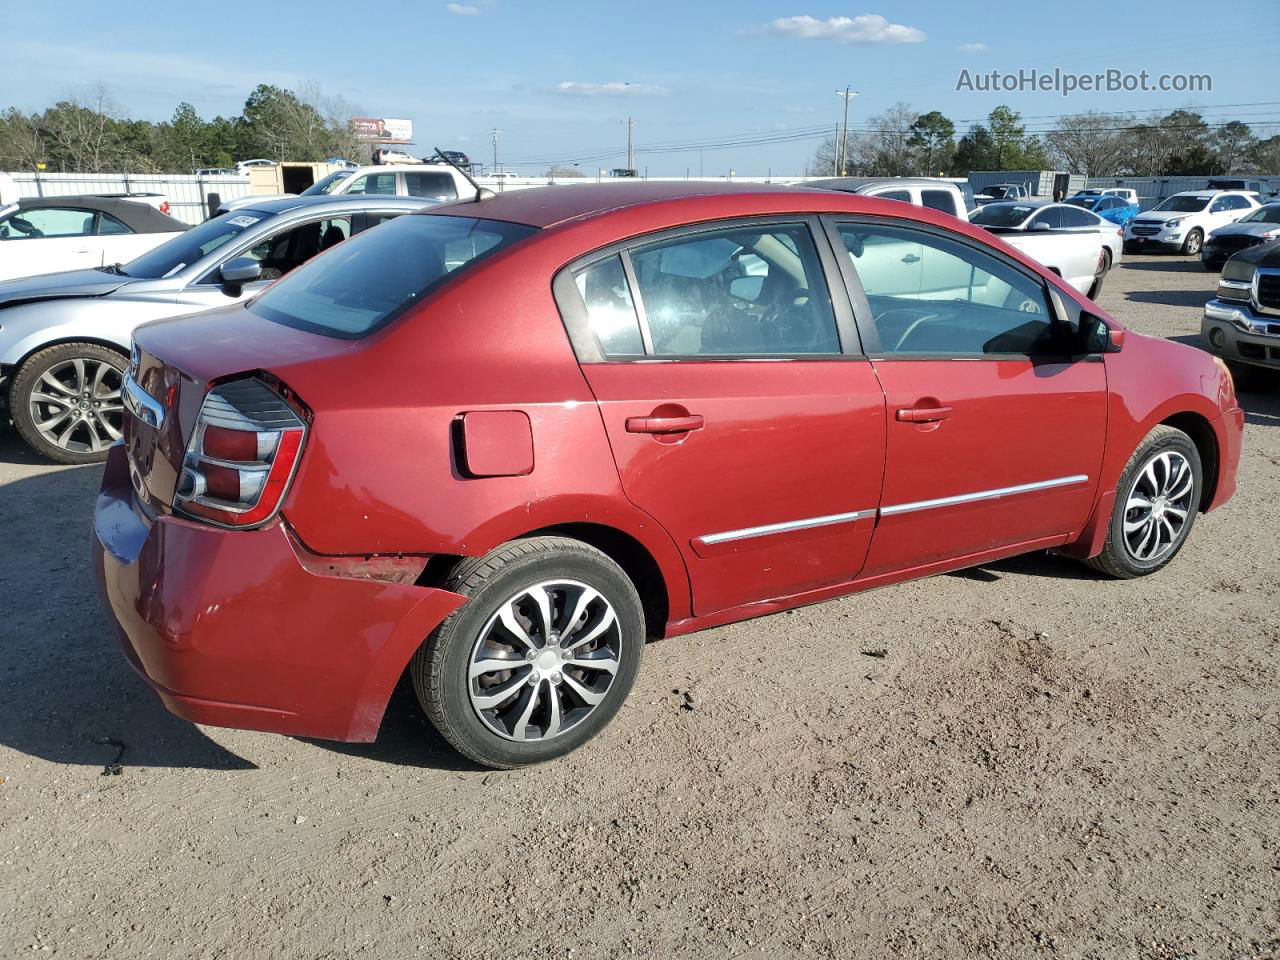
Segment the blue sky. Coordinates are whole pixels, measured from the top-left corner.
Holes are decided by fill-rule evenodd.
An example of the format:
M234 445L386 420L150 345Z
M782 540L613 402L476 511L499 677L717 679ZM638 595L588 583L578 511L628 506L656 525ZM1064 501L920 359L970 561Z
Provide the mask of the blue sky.
M732 3L653 0L641 3L394 0L279 0L206 6L151 1L20 3L5 3L8 44L0 65L0 102L34 110L78 88L103 83L126 114L165 120L180 100L191 101L203 116L236 114L255 83L318 84L325 94L342 96L368 116L407 117L415 124L416 153L437 145L489 160L489 129L500 128L499 158L540 173L552 158L579 158L583 170L623 165L626 116L635 118L636 165L656 175L739 173L745 175L800 173L817 144L816 138L715 150L646 153L646 146L743 135L809 131L841 118L836 89L848 85L862 94L852 104L851 127L903 100L918 111L940 110L962 126L1003 102L1025 113L1030 127L1051 127L1053 115L1086 110L1147 111L1191 104L1207 108L1210 120L1253 120L1264 135L1280 132L1280 105L1226 106L1280 100L1273 75L1280 32L1280 5L1274 0L1234 0L1227 18L1214 17L1204 3L1179 0L1142 4L1081 0L1061 5L995 0L972 4L736 0ZM1209 93L980 93L955 90L959 73L1026 68L1087 72L1108 69L1211 73L1214 87Z

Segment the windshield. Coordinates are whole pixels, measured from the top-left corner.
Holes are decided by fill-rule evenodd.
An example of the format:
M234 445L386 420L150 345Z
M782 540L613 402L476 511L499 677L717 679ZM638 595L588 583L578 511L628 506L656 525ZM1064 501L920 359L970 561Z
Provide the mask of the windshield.
M1271 204L1258 209L1240 221L1242 223L1254 223L1258 222L1269 223L1280 223L1280 204Z
M971 218L971 222L986 227L1018 227L1034 212L1035 208L1024 204L990 204L980 208Z
M1209 203L1209 198L1200 196L1175 196L1166 199L1154 208L1154 211L1165 211L1189 213L1202 212Z
M264 213L242 209L223 214L185 232L124 265L118 272L129 277L152 279L167 277L202 258L267 217Z
M302 196L319 195L326 195L334 193L338 186L351 175L352 170L343 170L332 173L318 181L302 192Z
M1087 209L1092 209L1101 198L1097 196L1076 196L1067 199L1065 203L1080 207Z
M365 336L405 312L450 275L460 271L536 232L536 228L512 223L464 217L413 215L400 217L340 244L330 253L294 270L250 303L249 309L272 321L325 335L351 339Z

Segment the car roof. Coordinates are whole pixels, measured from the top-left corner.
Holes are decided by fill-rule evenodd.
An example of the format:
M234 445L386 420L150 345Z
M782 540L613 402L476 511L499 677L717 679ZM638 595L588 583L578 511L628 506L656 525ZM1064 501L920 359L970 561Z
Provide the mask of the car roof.
M84 209L102 212L118 219L136 233L167 233L183 231L189 228L188 224L162 213L147 203L120 198L89 195L64 195L66 196L21 198L17 202L20 210L61 208Z
M627 178L611 183L574 184L510 190L478 200L459 200L442 205L423 213L491 219L545 228L569 221L639 206L659 206L701 197L746 196L784 196L793 200L803 192L782 184L694 183L683 181L652 182ZM816 198L823 193L836 191L811 191ZM821 209L821 202L814 202L814 211Z
M415 211L434 202L428 198L408 197L377 194L340 194L285 197L265 199L261 202L237 208L233 212L252 210L262 214L275 215L305 208L328 208L357 210L376 208L404 209L408 211Z

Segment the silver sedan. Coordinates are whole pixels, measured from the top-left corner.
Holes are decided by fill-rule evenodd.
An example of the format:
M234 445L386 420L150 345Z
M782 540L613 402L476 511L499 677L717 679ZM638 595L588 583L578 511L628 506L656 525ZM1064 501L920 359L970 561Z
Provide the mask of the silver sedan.
M348 237L394 217L433 205L438 201L390 196L320 196L273 199L211 219L125 264L52 274L0 283L0 397L7 397L9 412L20 435L34 449L58 463L84 463L104 459L108 447L120 436L123 411L121 389L134 328L147 321L210 309L250 297L280 275Z

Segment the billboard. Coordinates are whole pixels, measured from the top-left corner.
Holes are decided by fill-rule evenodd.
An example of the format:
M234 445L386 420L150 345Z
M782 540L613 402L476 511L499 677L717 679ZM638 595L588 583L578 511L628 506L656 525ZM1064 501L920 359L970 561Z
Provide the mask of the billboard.
M393 143L404 144L412 141L412 121L405 119L356 117L351 120L352 127L361 142L376 143Z

